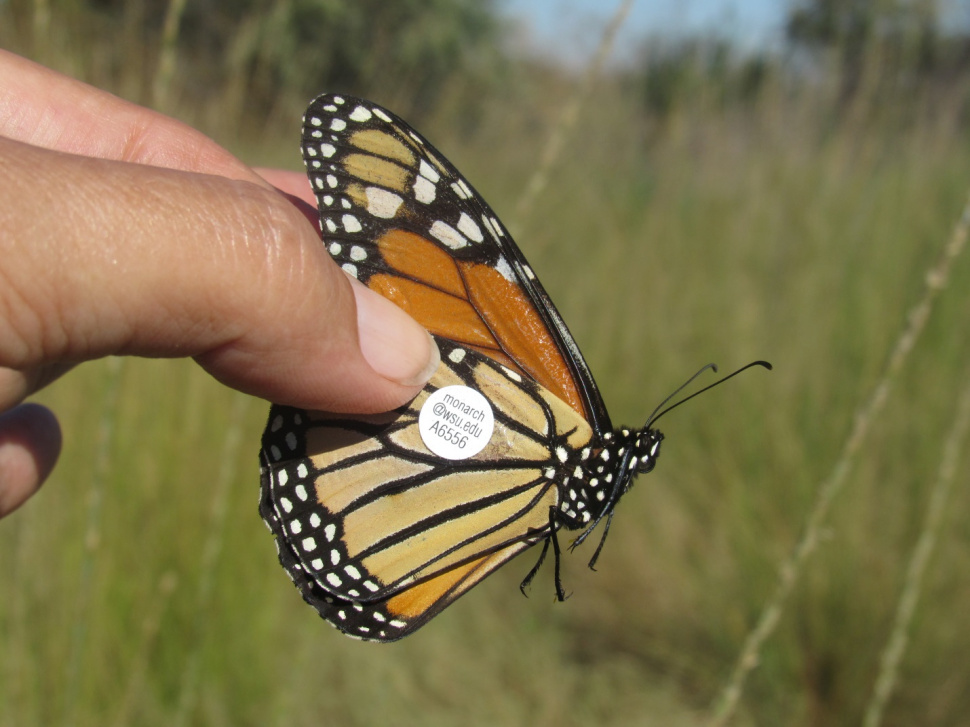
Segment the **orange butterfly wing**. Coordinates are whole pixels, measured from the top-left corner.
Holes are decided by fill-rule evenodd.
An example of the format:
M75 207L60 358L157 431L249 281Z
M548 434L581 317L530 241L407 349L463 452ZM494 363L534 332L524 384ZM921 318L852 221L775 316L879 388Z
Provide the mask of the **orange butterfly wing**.
M445 158L402 120L369 101L327 94L312 102L304 119L303 154L318 201L322 238L333 259L349 274L401 306L438 338L443 363L423 393L406 407L378 417L339 417L274 406L263 438L261 514L277 538L280 560L308 603L341 631L356 637L390 642L411 633L513 556L554 534L554 528L587 526L622 490L634 471L610 474L641 442L624 429L622 442L612 438L609 416L591 374L568 329L522 255L491 209ZM496 410L496 432L484 450L470 459L452 462L431 454L421 442L416 417L429 392L456 382L483 391ZM660 434L647 447L652 466ZM596 438L600 443L595 453L588 444Z
M431 332L465 344L536 380L584 416L598 434L613 428L598 388L570 332L516 245L481 196L433 146L396 116L368 101L327 94L313 101L304 118L303 151L309 177L318 199L323 237L334 259L349 273L404 308Z
M587 423L571 408L548 391L485 356L441 338L442 363L428 387L408 405L390 413L365 416L335 415L274 406L263 442L263 484L260 510L277 539L281 561L307 600L330 622L351 636L390 641L413 631L507 560L550 535L550 509L558 506L559 483L573 472L575 460L549 457L557 446L579 453L593 434ZM471 458L446 463L423 447L418 430L419 413L433 390L452 385L473 385L493 406L494 432L485 448Z

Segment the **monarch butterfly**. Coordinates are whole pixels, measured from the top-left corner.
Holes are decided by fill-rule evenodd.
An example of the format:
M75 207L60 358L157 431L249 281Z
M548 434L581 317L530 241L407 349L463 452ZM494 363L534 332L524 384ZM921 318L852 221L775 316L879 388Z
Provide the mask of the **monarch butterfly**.
M398 304L433 334L442 355L438 370L420 394L406 406L378 416L337 415L273 405L262 441L260 513L276 538L280 561L309 604L340 631L357 638L389 643L412 633L501 565L533 545L543 542L541 557L523 582L525 588L552 544L556 558L556 592L560 600L558 529L583 530L573 545L581 543L604 518L604 538L617 503L637 475L653 470L664 435L647 424L640 430L614 429L595 381L570 332L517 246L482 197L432 145L396 115L369 101L329 93L312 101L304 117L302 152L319 207L322 238L333 258L346 272Z

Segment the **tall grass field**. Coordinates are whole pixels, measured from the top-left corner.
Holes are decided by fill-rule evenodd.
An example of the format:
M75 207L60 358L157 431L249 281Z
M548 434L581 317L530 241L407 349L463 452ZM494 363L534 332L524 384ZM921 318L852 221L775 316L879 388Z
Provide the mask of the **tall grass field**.
M517 586L534 562L532 552L504 567L416 634L392 646L357 642L339 634L307 607L277 562L273 539L257 515L259 441L269 405L224 388L189 361L113 359L84 364L36 397L58 413L66 438L61 463L37 497L0 524L0 727L144 725L524 725L961 725L970 713L970 527L970 474L965 421L970 377L970 260L960 245L969 222L970 147L959 87L929 98L918 88L887 100L863 90L847 100L824 69L798 81L770 76L755 96L731 101L711 79L659 115L644 107L634 78L608 66L591 82L542 60L513 55L470 105L461 74L443 79L433 104L409 103L406 88L361 83L352 89L407 115L486 197L514 234L585 353L616 424L640 425L659 402L708 361L728 371L755 359L768 359L775 371L752 370L683 406L661 420L666 438L656 471L639 479L620 504L596 572L586 569L592 544L563 557L567 602L555 603L551 568L543 568L525 599ZM249 163L299 169L301 96L282 92L257 125L225 118L217 107L181 95L179 41L158 37L150 49L174 57L173 89L156 107L198 126ZM138 102L151 104L151 74L135 61L128 71L99 61L111 39L92 20L84 43L28 43L0 30L2 45ZM564 136L541 191L525 208L518 204L557 128ZM25 28L44 4L0 4L0 24ZM579 103L574 125L561 123L563 108Z

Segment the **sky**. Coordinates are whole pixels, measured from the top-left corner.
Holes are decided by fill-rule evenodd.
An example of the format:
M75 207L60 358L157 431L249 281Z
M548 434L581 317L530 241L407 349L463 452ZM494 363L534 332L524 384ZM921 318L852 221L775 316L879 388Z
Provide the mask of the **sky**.
M784 0L636 0L617 38L614 57L621 60L632 55L638 42L646 36L697 33L714 33L734 39L742 47L755 48L776 42L781 36L783 21L789 3ZM522 22L530 44L534 44L545 53L582 65L593 51L601 36L600 32L620 5L620 0L501 0L506 15Z
M613 55L614 62L632 59L645 37L709 34L730 38L742 49L752 50L781 45L785 17L793 0L634 0L633 6L617 37ZM602 37L602 31L622 0L499 0L507 16L521 21L527 44L567 62L583 67ZM938 0L942 29L955 28L964 33L970 31L970 0Z

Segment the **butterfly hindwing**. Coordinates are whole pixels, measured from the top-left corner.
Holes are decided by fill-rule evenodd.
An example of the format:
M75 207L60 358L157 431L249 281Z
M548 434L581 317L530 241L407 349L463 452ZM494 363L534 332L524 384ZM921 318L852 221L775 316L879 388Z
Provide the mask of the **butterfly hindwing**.
M489 574L533 544L525 540L424 581L386 599L367 602L359 602L343 600L322 589L312 578L308 578L302 565L284 539L279 539L277 543L281 563L301 592L305 601L340 631L352 637L383 642L392 642L404 637L416 630ZM264 470L264 479L270 475Z
M263 442L263 495L260 509L277 538L281 561L308 601L332 614L339 628L351 628L350 614L378 614L377 618L410 623L421 613L416 604L441 609L519 551L549 536L550 509L560 507L558 482L578 464L563 452L582 453L593 432L578 414L547 390L475 351L439 339L443 362L429 384L409 405L390 413L366 416L333 415L275 406ZM494 412L494 430L487 446L471 458L456 461L441 458L427 450L418 427L419 413L431 394L444 386L467 385L484 394ZM335 611L332 603L347 605Z

